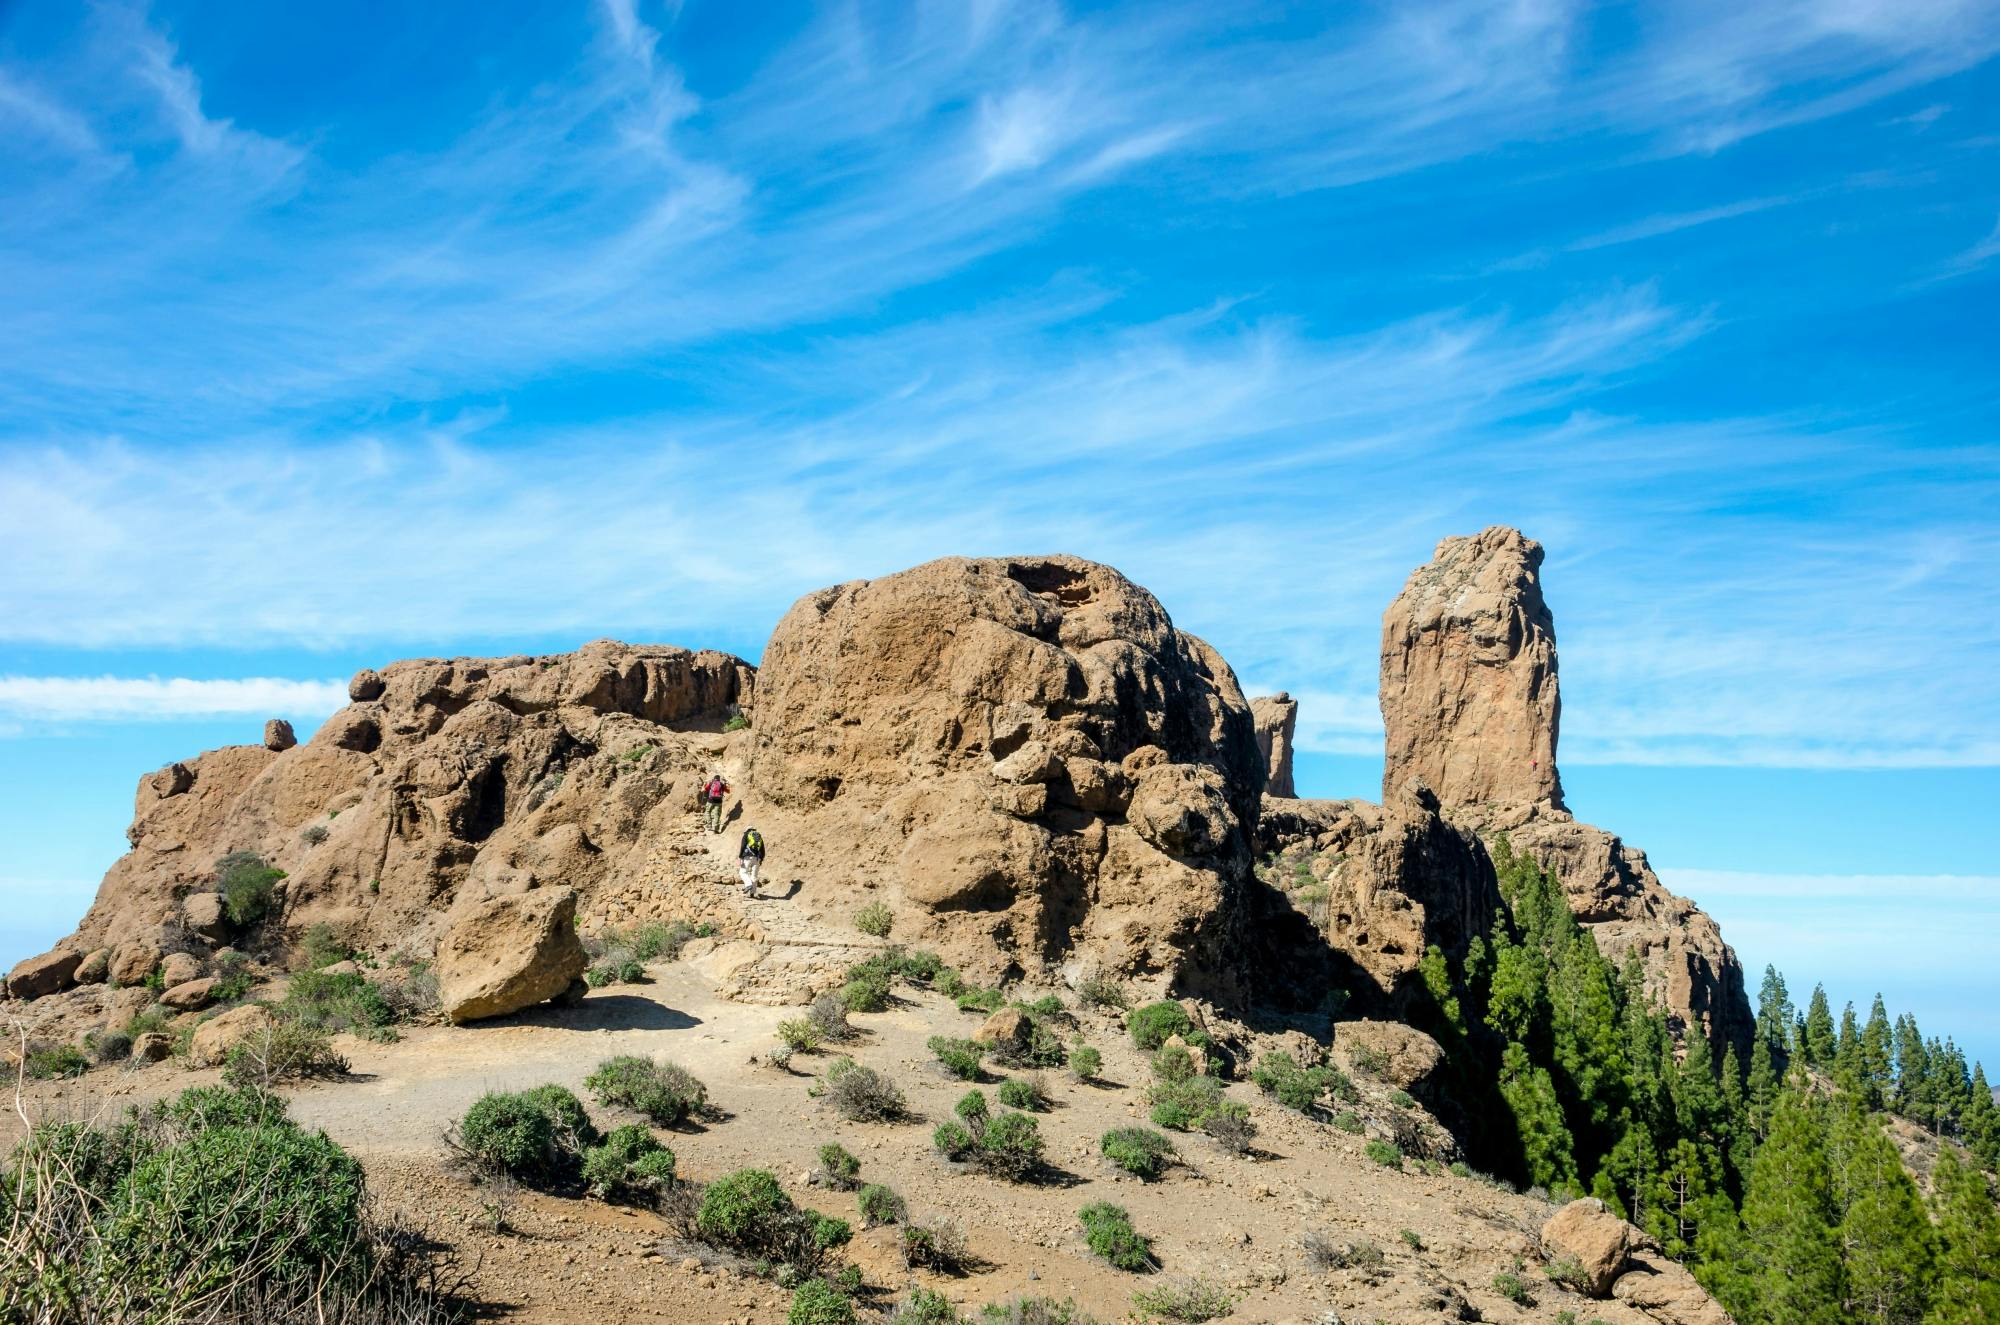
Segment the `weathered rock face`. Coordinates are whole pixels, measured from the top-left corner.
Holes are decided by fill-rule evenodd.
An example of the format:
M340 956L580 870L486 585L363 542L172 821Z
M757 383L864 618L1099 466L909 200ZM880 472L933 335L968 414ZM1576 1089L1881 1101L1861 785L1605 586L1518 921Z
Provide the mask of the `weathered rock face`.
M1277 857L1264 876L1307 918L1350 969L1338 983L1356 997L1355 1010L1405 1015L1423 991L1418 966L1432 944L1454 957L1462 956L1471 939L1489 930L1500 900L1492 864L1476 835L1443 819L1436 799L1420 786L1410 786L1384 807L1360 801L1265 800L1259 848Z
M1601 950L1616 964L1635 951L1643 958L1649 992L1682 1024L1700 1025L1711 1040L1732 1043L1747 1057L1751 1020L1740 964L1710 917L1664 888L1641 854L1612 835L1576 821L1565 806L1557 765L1559 706L1554 625L1539 582L1542 548L1513 529L1494 527L1474 536L1443 539L1432 561L1414 573L1384 616L1381 695L1386 735L1385 789L1414 773L1436 790L1446 816L1531 855L1559 878L1580 921L1592 929Z
M252 851L286 872L277 901L278 924L291 933L323 921L356 947L427 949L437 941L450 903L469 885L477 896L553 881L580 887L642 876L659 825L688 814L711 736L733 705L748 704L754 672L730 654L598 641L568 655L490 659L412 660L357 675L349 689L356 702L332 716L308 743L279 749L283 741L218 749L142 778L128 835L134 849L112 867L70 948L111 946L114 981L142 980L164 946L162 930L220 942L227 931L212 901L216 860L229 851Z
M1083 962L1135 977L1214 989L1236 978L1231 940L1264 778L1249 709L1227 664L1202 641L1178 632L1153 596L1103 565L1061 557L937 561L875 581L845 584L800 599L774 631L759 672L752 782L816 849L818 873L836 887L882 881L891 906L914 915L905 932L982 972Z
M1563 805L1555 758L1560 711L1553 621L1540 588L1541 546L1511 529L1492 527L1475 536L1448 538L1439 543L1432 561L1415 571L1383 617L1380 699L1386 731L1385 794L1415 776L1435 791L1449 815L1464 807L1503 803Z
M455 1023L502 1015L563 995L582 974L588 961L574 926L576 894L567 888L540 888L485 900L461 907L436 955L440 1000L445 1016Z
M1288 693L1281 692L1275 695L1253 698L1251 705L1258 747L1266 768L1265 796L1281 798L1296 797L1293 778L1293 752L1298 706Z

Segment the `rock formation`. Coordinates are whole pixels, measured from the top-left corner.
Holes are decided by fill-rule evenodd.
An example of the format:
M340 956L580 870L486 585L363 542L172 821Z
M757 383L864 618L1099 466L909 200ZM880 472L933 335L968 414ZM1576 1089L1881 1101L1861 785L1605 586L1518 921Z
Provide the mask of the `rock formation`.
M1580 1291L1592 1299L1616 1298L1663 1325L1732 1325L1732 1318L1699 1284L1690 1272L1664 1255L1655 1239L1610 1211L1601 1200L1586 1198L1569 1202L1548 1219L1541 1230L1541 1243L1551 1259L1566 1258L1574 1262Z
M271 904L279 926L290 934L324 922L355 947L430 952L454 900L521 892L543 882L585 887L642 870L660 825L691 814L695 787L724 717L751 697L754 671L729 654L602 641L559 656L405 661L359 674L349 689L356 701L330 717L307 744L287 746L281 740L215 750L141 778L128 837L133 849L110 869L76 935L57 947L60 955L110 948L109 975L120 984L145 979L178 937L221 943L231 929L216 899L217 861L230 852L250 852L284 873Z
M1732 1043L1747 1058L1751 1020L1739 962L1711 918L1664 888L1641 854L1615 836L1575 820L1565 806L1556 760L1560 710L1554 625L1538 579L1543 549L1512 529L1494 527L1474 536L1443 539L1431 562L1415 571L1384 615L1380 698L1386 733L1385 794L1414 774L1436 790L1447 817L1531 855L1559 878L1580 921L1592 929L1603 953L1617 964L1636 951L1644 962L1648 991L1680 1022L1701 1025L1712 1041Z
M878 894L916 923L897 929L982 973L1081 963L1145 980L1218 989L1239 975L1231 942L1264 776L1249 709L1227 664L1206 644L1177 630L1155 598L1111 569L1067 556L1010 559L944 559L874 581L845 584L803 597L777 625L760 666L751 782L815 847L814 887Z
M588 960L575 928L576 893L569 888L541 887L462 905L436 953L440 1001L445 1016L454 1023L498 1016L567 994L583 974Z
M1294 799L1293 752L1298 705L1287 692L1281 692L1276 695L1254 698L1251 702L1257 744L1266 768L1265 796Z

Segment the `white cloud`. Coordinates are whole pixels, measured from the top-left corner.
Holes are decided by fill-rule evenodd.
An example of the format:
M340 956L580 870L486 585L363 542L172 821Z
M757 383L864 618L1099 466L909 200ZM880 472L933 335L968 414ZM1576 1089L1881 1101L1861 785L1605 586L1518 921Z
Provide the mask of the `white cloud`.
M222 715L301 715L318 718L331 713L348 703L344 681L305 681L263 677L236 679L81 677L39 677L0 675L0 714L31 722L94 721L150 721L207 718Z

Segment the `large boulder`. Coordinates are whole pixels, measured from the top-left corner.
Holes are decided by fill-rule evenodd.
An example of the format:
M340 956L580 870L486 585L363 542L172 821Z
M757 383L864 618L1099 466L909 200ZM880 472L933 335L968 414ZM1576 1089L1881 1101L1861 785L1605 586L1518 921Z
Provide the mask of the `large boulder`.
M146 940L134 940L119 945L112 950L108 972L110 981L117 986L126 987L140 985L158 968L162 955L157 944Z
M1652 1248L1635 1249L1627 1259L1626 1271L1611 1286L1611 1297L1639 1310L1664 1325L1734 1325L1734 1318L1707 1292L1686 1268Z
M74 974L77 984L100 984L108 979L109 973L110 951L104 948L97 948L84 955Z
M1275 695L1252 698L1251 703L1257 743L1266 767L1265 796L1279 798L1296 797L1293 774L1293 749L1298 709L1298 703L1285 691Z
M236 1046L262 1035L273 1025L273 1018L266 1008L258 1004L244 1004L221 1013L197 1026L191 1040L188 1055L188 1065L195 1068L221 1065Z
M294 730L290 722L280 717L267 720L264 730L263 744L269 750L280 753L295 747L298 743Z
M201 973L201 961L191 954L184 952L175 952L167 955L159 965L163 985L169 988L195 980Z
M182 922L189 931L211 942L221 943L228 938L230 927L221 896L214 891L200 891L188 895L182 902Z
M1610 1211L1600 1199L1584 1198L1568 1202L1545 1222L1541 1234L1544 1251L1551 1261L1570 1257L1581 1266L1581 1289L1592 1298L1608 1297L1613 1283L1622 1271L1629 1251L1645 1235Z
M437 968L443 1012L454 1024L502 1015L563 995L584 970L588 960L574 926L576 892L565 888L541 888L471 904L458 915L438 949Z
M159 997L159 1001L163 1006L178 1011L191 1011L206 1007L213 999L218 977L209 976L192 979L169 987Z
M1084 964L1160 985L1229 986L1239 977L1234 938L1264 774L1248 706L1228 666L1204 643L1177 630L1154 596L1107 567L1067 556L940 560L880 579L841 585L803 597L776 626L759 669L750 779L791 836L814 843L813 884L840 895L884 879L886 900L910 915L900 928L981 975Z
M1385 797L1416 778L1434 791L1447 818L1532 855L1559 879L1579 920L1592 929L1600 948L1615 965L1638 953L1649 991L1682 1026L1699 1026L1712 1042L1732 1043L1747 1060L1752 1022L1739 961L1710 918L1663 887L1643 856L1611 834L1577 821L1566 806L1557 764L1560 709L1555 629L1540 581L1543 548L1511 528L1492 527L1476 535L1443 539L1430 562L1416 570L1383 616L1380 701L1385 725Z
M84 952L56 950L21 960L10 971L6 980L6 990L11 996L21 999L31 999L59 992L76 985L76 973L84 958Z
M1334 1048L1353 1070L1367 1072L1398 1088L1421 1088L1443 1062L1443 1052L1436 1040L1423 1032L1402 1023L1363 1019L1339 1022L1334 1026Z

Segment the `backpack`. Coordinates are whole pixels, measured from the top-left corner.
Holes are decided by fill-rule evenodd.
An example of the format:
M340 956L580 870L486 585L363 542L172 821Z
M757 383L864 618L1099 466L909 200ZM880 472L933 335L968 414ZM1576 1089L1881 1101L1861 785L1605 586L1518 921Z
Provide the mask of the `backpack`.
M706 784L705 791L706 797L710 800L721 800L726 793L726 783L718 776L713 778Z
M764 850L764 844L760 833L753 828L746 831L743 841L742 852L746 855L762 855Z

